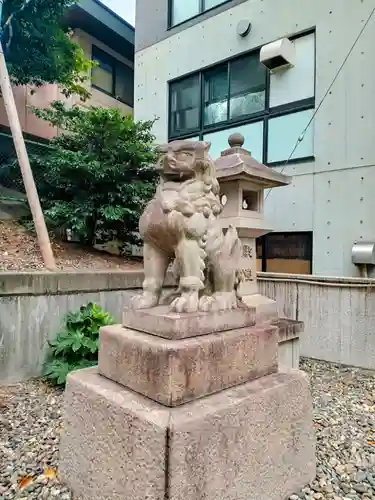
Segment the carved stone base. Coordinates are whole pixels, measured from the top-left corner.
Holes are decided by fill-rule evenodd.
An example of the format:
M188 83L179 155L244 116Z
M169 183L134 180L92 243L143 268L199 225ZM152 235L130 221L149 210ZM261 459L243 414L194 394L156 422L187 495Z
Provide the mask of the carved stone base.
M102 328L100 333L99 372L108 378L158 402L167 406L175 406L269 374L277 371L278 331L277 327L267 326L242 328L204 336L179 340L167 340L149 334L127 329L119 325Z
M123 316L123 326L167 339L179 339L196 337L255 325L255 309L251 307L244 307L232 310L220 311L209 313L205 312L189 313L181 313L170 312L169 306L158 306L158 307L142 310L125 309Z
M271 375L176 408L168 409L141 396L99 375L94 368L73 373L67 381L64 430L61 441L60 477L72 489L74 496L83 500L164 500L187 500L284 500L312 480L315 474L315 454L312 423L312 407L308 381L304 373L298 372Z

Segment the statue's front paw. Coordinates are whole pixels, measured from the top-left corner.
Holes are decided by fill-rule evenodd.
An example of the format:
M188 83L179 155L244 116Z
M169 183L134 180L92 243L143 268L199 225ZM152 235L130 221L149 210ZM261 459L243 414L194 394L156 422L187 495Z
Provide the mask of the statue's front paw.
M131 303L131 307L134 309L146 309L150 308L155 307L158 305L159 300L159 296L155 294L148 292L144 292L143 294L133 297Z
M199 310L203 312L207 312L211 310L214 302L214 298L212 296L208 295L205 295L201 297L199 303Z
M171 310L178 313L183 313L194 312L198 311L199 299L198 292L194 292L190 293L184 293L179 297L174 300L171 305Z

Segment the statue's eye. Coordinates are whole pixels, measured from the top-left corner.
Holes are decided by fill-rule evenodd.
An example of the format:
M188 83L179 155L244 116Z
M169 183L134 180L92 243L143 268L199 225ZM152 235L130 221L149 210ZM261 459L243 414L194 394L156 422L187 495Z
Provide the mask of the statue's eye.
M181 152L177 154L178 159L181 160L187 160L191 158L193 156L192 153L188 152Z

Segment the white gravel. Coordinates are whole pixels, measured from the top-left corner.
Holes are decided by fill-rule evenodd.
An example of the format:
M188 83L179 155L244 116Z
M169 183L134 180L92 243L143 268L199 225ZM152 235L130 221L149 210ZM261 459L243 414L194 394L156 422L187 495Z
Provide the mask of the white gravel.
M362 500L375 499L375 373L308 360L302 362L302 366L311 376L314 402L318 465L317 478L307 487L291 496L291 500ZM0 388L0 500L71 500L71 494L55 477L58 465L58 449L61 419L62 392L46 385L41 381L34 381L7 388Z

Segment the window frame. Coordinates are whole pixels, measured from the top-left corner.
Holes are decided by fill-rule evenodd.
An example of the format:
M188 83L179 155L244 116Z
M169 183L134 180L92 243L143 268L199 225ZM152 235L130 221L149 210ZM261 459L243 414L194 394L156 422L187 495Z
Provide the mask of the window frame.
M261 255L259 258L262 264L262 272L267 272L267 266L268 254L268 248L270 244L268 240L267 235L269 237L281 235L296 236L304 237L306 242L306 259L300 259L296 258L287 260L307 260L310 264L309 274L311 275L313 272L313 256L314 252L313 243L313 231L276 231L271 233L264 235L256 239L257 250L256 253L256 257L258 260L258 244L261 249Z
M170 89L169 94L169 126L172 127L172 123L174 123L173 117L173 113L177 113L178 111L173 112L172 107L173 92ZM191 78L196 78L197 76L198 84L198 92L202 84L201 80L202 76L197 74L193 74L182 80L181 81L187 80ZM200 100L199 98L198 107L198 125L200 121ZM198 129L196 128L192 129L189 129L188 133L191 137L191 132L193 132ZM194 108L181 108L180 111L184 110L185 111L189 109L196 109Z
M103 54L108 61L108 63L111 67L112 71L112 92L108 92L108 91L93 83L93 73L95 68L92 68L91 73L91 87L99 91L132 108L134 107L134 94L133 99L129 102L117 95L116 91L117 73L117 66L123 66L132 70L132 68L116 58L104 50L97 46L93 44L91 54L91 59L94 61L100 58L100 54ZM133 89L133 95L134 93L134 87ZM97 54L95 57L95 53ZM134 75L133 78L134 81Z
M314 96L309 98L300 100L270 108L270 86L271 74L269 70L266 70L265 86L265 107L263 111L244 115L214 124L204 125L205 98L204 85L205 80L204 76L206 72L211 72L227 63L228 67L228 112L227 116L230 117L230 101L231 97L230 92L230 67L232 63L252 54L259 54L261 47L246 51L211 65L201 68L200 70L191 72L168 81L168 140L187 139L199 136L202 141L204 134L217 132L235 127L263 121L263 163L272 167L276 167L285 164L286 160L272 162L268 162L268 124L271 119L313 109L315 108L316 92L316 38L315 27L289 37L292 40L313 34L315 35L314 58ZM193 130L189 130L186 134L173 134L171 124L171 88L173 84L184 80L195 75L199 75L200 87L200 102L199 127ZM298 158L291 158L288 163L301 163L314 161L315 155Z
M199 12L191 17L188 18L178 23L173 24L173 2L176 0L168 0L168 11L167 30L170 30L176 27L178 27L190 21L195 19L204 14L220 7L233 1L234 0L224 0L219 4L209 8L205 10L205 4L206 0L199 0ZM184 0L187 1L189 0Z

